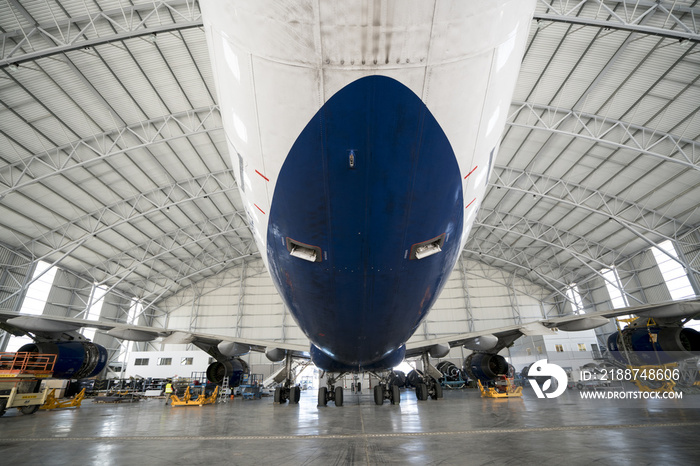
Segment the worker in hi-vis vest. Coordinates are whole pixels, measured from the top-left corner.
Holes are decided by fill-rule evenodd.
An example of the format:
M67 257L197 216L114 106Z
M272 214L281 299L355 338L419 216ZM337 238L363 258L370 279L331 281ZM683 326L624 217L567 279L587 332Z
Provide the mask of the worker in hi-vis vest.
M165 389L166 400L165 404L167 405L170 400L171 400L171 396L173 392L173 388L172 381L168 381L166 384Z

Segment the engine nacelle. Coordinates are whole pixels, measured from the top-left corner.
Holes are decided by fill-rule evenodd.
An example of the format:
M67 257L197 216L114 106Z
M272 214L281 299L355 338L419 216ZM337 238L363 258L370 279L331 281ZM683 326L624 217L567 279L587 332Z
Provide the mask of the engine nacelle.
M464 368L470 378L484 382L493 380L500 375L507 375L509 366L504 357L497 354L485 353L473 353L464 360Z
M400 388L404 387L406 383L406 377L405 373L401 371L395 370L390 374L389 379L389 384L392 385L396 385Z
M679 327L641 326L639 327L627 327L620 332L616 332L609 336L607 346L610 353L614 358L623 363L635 365L654 365L665 364L693 357L700 356L700 333L694 329Z
M268 360L272 361L273 362L280 362L285 359L287 352L286 350L279 348L274 348L272 349L268 349L265 354Z
M103 347L88 341L66 341L62 342L37 342L24 345L17 352L47 353L56 355L56 361L54 366L53 377L61 379L77 379L93 377L99 374L107 364L108 358L107 350Z
M208 381L217 385L221 385L225 377L229 377L229 387L236 387L240 385L243 374L248 372L248 365L241 358L232 358L221 362L223 361L216 361L209 365L206 372L207 378Z
M429 348L428 352L430 357L438 359L442 358L448 355L451 349L449 345L435 344Z
M423 372L419 370L414 369L407 374L405 382L405 386L410 387L417 387L418 383L422 383L423 377Z

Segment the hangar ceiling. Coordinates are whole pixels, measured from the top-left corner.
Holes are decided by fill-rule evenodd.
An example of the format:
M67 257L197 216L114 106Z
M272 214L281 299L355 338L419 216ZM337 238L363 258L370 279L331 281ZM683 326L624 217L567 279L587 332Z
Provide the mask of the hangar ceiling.
M25 258L52 263L127 296L153 303L259 255L248 228L226 149L198 2L190 0L136 2L52 0L29 2L2 0L0 10L0 242ZM700 221L700 7L697 1L540 1L537 8L501 147L487 193L462 256L507 270L556 292L572 282L585 282L607 267L621 264L660 241L672 240L680 250L697 246ZM700 277L700 265L681 255L677 260Z

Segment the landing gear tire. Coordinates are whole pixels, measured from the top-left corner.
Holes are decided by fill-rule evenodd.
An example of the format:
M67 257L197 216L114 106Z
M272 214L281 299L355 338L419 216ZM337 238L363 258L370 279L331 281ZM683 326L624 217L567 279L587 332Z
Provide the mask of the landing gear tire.
M432 392L430 396L434 401L443 397L443 390L441 385L438 381L434 381L434 385L433 394Z
M24 406L19 408L19 411L24 415L29 415L33 414L37 411L38 411L40 406L38 405L33 405L31 406Z
M376 385L374 388L374 400L376 405L382 405L384 401L384 386L382 385Z
M320 389L319 387L318 398L318 406L327 406L328 398L328 391L327 387L321 387Z
M300 400L300 387L296 386L290 388L290 396L289 396L291 405L292 404L298 404Z
M416 396L419 401L423 401L427 400L428 396L428 389L426 384L421 382L416 387Z
M391 385L391 404L395 405L400 403L400 390L398 386L396 385Z
M341 407L343 404L343 387L339 386L335 388L335 403L337 407Z
M274 403L281 404L285 402L286 402L286 400L283 394L283 388L281 387L277 387L276 389L275 387L274 398Z

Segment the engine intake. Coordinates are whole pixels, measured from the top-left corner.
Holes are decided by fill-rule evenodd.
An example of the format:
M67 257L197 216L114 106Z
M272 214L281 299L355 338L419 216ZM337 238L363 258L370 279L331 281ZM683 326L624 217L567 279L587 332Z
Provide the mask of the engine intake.
M217 385L221 385L225 377L229 377L229 387L236 387L240 385L243 374L248 372L248 365L241 358L232 358L224 361L216 361L209 365L206 371L208 381Z
M53 377L61 379L77 379L93 377L99 374L107 364L108 356L107 350L103 347L88 341L66 341L64 342L38 342L27 344L21 347L17 352L47 353L56 355L56 361L54 367Z
M496 379L500 375L504 375L508 373L509 366L504 357L497 354L485 353L473 353L464 360L464 368L470 378L484 382Z
M611 355L620 362L636 365L652 365L665 364L690 358L700 356L700 332L690 328L676 327L645 326L632 328L628 327L609 336L607 346Z

